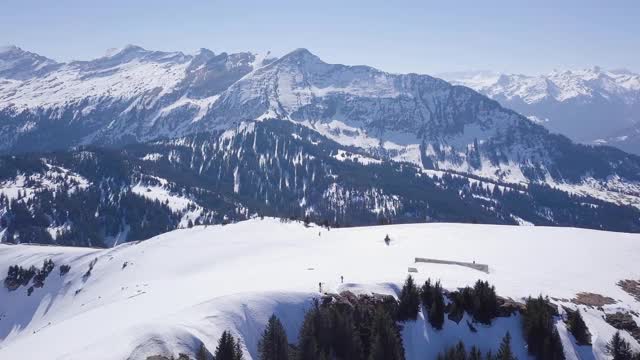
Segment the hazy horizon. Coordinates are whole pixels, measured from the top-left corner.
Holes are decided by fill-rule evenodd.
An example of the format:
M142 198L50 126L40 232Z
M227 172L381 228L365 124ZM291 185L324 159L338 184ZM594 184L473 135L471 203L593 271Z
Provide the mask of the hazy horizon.
M152 50L194 52L200 48L207 48L217 53L248 51L263 53L270 50L274 55L282 55L296 48L306 48L329 63L366 64L389 72L434 74L474 70L489 70L501 72L533 74L547 73L554 70L591 68L596 65L606 69L624 68L637 72L640 68L640 49L636 36L640 31L640 24L634 16L640 11L640 3L626 0L607 5L596 1L567 1L560 4L545 0L534 4L517 4L506 1L495 1L488 5L469 1L446 4L432 2L409 1L402 6L380 1L355 1L347 3L331 0L318 4L301 4L291 0L268 3L252 0L240 4L220 1L193 0L188 6L165 0L127 2L123 0L115 0L103 5L72 0L53 2L44 0L18 1L9 0L4 6L0 18L0 45L12 44L59 61L86 60L102 56L107 49L133 44Z

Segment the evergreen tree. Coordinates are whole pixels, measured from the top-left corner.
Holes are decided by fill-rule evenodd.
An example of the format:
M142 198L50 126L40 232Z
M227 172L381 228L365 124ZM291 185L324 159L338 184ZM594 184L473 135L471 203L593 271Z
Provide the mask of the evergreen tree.
M563 360L565 359L561 341L555 326L553 317L554 315L552 308L545 299L540 296L536 299L530 298L526 301L526 309L522 316L523 333L528 346L528 351L539 359L552 360Z
M242 352L240 348L240 343L236 341L230 332L224 331L221 337L218 342L214 355L214 360L242 360L243 358Z
M565 360L564 352L560 337L558 332L554 325L551 331L550 335L545 341L543 349L543 353L540 359L559 360Z
M239 338L235 343L234 350L234 360L243 360L243 354Z
M369 360L404 360L404 351L400 335L397 330L395 323L389 315L380 305L376 310L373 321Z
M353 311L342 311L332 307L331 331L333 339L332 342L332 351L337 359L354 360L363 359L363 348L361 339L353 318Z
M262 335L262 337L259 343L258 348L261 360L288 360L288 340L283 325L275 315L272 315L269 320L267 326Z
M433 303L429 311L429 315L428 316L430 324L437 330L441 330L443 326L444 322L444 318L445 308L444 299L441 286L439 280L433 288L432 293Z
M465 347L463 342L461 341L459 341L455 348L454 357L456 359L465 360L467 359L467 355Z
M403 287L399 298L398 315L398 321L416 320L418 314L420 305L420 295L417 287L411 275L409 275L406 280Z
M575 338L577 343L580 345L589 345L591 342L591 336L578 308L576 311L568 312L568 319L567 324L568 328Z
M366 304L364 310L359 303L354 308L332 304L319 305L317 302L314 307L306 313L299 335L299 345L297 355L298 359L346 359L360 360L364 358L363 338L369 339L369 328L372 321L370 314L375 310L370 304ZM358 325L355 320L357 313Z
M423 305L427 310L431 308L433 301L433 287L431 283L431 279L430 278L426 280L424 284L421 288L421 300Z
M482 353L476 346L472 346L469 352L467 353L464 343L460 340L455 346L447 348L441 353L437 357L438 360L492 360L502 359L492 356L490 350L486 355L486 357L483 357ZM509 359L515 359L514 357Z
M300 330L299 339L298 360L318 360L323 358L316 336L315 325L316 309L313 309L306 313L301 329Z
M461 340L453 347L448 348L444 352L439 354L437 358L439 360L467 360L467 353L464 344Z
M480 350L475 346L472 346L468 357L469 360L482 360L482 354Z
M508 331L502 341L496 356L496 360L516 360L516 358L513 353L511 349L511 336L509 332Z
M631 348L629 343L621 336L619 331L614 334L612 338L606 346L607 353L611 356L613 360L632 360L633 356Z
M204 344L201 344L196 355L196 360L210 360L210 357L208 352Z
M472 293L473 300L471 306L471 312L475 320L484 324L490 324L492 319L498 315L498 307L497 296L495 291L495 287L489 285L487 281L478 280L475 284Z

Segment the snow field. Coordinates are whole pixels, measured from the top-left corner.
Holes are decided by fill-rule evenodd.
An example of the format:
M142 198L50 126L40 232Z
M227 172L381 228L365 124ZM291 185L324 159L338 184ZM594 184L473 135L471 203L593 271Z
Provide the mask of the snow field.
M305 310L317 294L319 282L327 292L383 293L394 294L407 276L408 266L417 267L414 277L419 285L429 278L440 279L444 287L451 290L484 279L495 285L499 295L516 299L542 294L571 300L578 292L591 292L608 296L621 301L605 309L640 310L640 304L615 285L618 280L638 278L637 265L640 259L640 235L565 228L448 224L414 224L335 229L305 227L300 223L283 223L276 219L256 219L225 226L201 226L173 231L142 242L125 244L106 250L0 244L0 271L13 264L41 266L44 259L52 258L56 266L41 288L28 297L24 286L10 293L3 287L0 291L0 358L93 359L143 359L152 354L192 353L202 341L212 350L223 330L229 329L242 338L247 359L255 359L259 336L269 316L275 312L286 326L290 341L294 342ZM513 346L520 359L526 358L518 316L496 320L492 326L471 334L464 319L459 325L447 320L443 331L437 332L422 320L406 323L403 333L408 359L423 359L425 354L434 354L462 339L467 345L478 344L484 349L495 348L508 329L514 338ZM571 336L558 325L569 359L586 358L602 359L604 346L615 330L601 319L603 314L592 308L583 315L593 335L594 348L572 346ZM491 271L487 274L459 266L413 263L415 257L486 263ZM58 266L71 264L71 271L63 277L59 277ZM98 258L90 277L83 281L90 262ZM388 247L383 240L387 233L393 239Z

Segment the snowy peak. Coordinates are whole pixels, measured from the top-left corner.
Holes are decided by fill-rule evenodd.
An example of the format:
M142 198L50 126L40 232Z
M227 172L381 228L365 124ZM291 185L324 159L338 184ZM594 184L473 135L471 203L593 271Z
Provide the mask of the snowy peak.
M77 61L70 64L78 64L90 68L106 68L132 62L144 62L167 63L171 64L178 63L183 63L188 61L193 57L185 55L181 52L169 52L148 50L136 45L127 45L121 49L109 50L105 56L89 61Z
M0 78L15 79L24 79L32 77L41 73L57 63L53 60L47 58L31 52L26 51L14 45L0 47Z
M104 57L114 57L121 56L132 53L140 53L145 52L147 51L143 48L139 46L131 44L128 44L121 48L115 48L107 50L107 51Z
M467 86L496 98L517 99L530 104L540 102L546 99L551 99L561 102L578 98L600 96L606 98L617 95L625 99L633 96L630 92L640 91L640 75L627 71L608 71L598 66L587 69L579 70L555 70L546 75L531 76L518 74L496 73L483 71L479 72L445 73L440 75L445 79L455 84Z
M627 130L636 128L640 120L640 75L627 70L607 70L597 65L591 68L579 70L555 70L545 75L530 75L487 72L447 73L440 75L452 83L469 87L500 102L504 106L515 110L552 131L565 135L576 141L591 144L610 144L634 153L640 153L640 144L634 137L626 136L620 138L620 134L629 135Z
M280 58L279 62L285 63L289 63L296 64L300 65L308 63L320 63L325 64L320 58L312 53L308 50L304 48L299 48L294 50Z
M3 54L16 51L20 51L21 49L14 45L3 45L5 46L0 46L0 56L5 55Z

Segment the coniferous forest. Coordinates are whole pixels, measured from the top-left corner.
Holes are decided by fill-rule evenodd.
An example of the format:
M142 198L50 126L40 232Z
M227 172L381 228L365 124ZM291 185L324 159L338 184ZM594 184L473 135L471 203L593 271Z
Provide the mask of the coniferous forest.
M490 325L496 317L520 315L522 328L529 354L539 360L556 359L560 360L565 358L562 345L554 323L559 320L555 306L542 296L528 299L522 307L511 307L495 294L495 288L485 281L477 281L473 287L466 287L451 292L443 290L439 281L428 280L419 288L412 277L408 276L397 298L386 295L356 295L349 292L339 294L328 294L315 300L306 312L299 330L297 343L291 342L280 319L275 314L270 317L260 337L258 344L258 359L263 360L314 360L318 359L355 360L400 360L406 358L401 331L408 321L417 321L420 310L425 312L425 320L431 324L433 331L443 331L445 315L454 321L463 313L467 313L478 326ZM483 351L475 345L468 345L461 341L446 348L440 349L436 360L517 360L512 345L512 335L507 331L496 348ZM196 355L196 360L213 359L242 360L241 341L226 330L219 339L215 351L211 352L202 345ZM640 353L634 353L629 344L618 331L607 345L607 352L615 360L640 360ZM570 311L567 319L568 327L577 339L584 342L589 331L581 327L583 323L578 311ZM190 358L183 354L184 359Z
M517 224L520 219L539 225L572 226L631 232L640 231L640 209L614 204L586 196L576 196L541 184L531 183L527 187L511 184L503 184L447 172L439 176L430 176L414 166L395 162L363 164L355 160L339 160L335 157L339 152L359 150L347 148L301 126L279 121L256 123L254 133L227 138L220 135L194 135L183 140L131 145L123 149L91 148L40 154L27 154L0 157L0 183L21 185L16 194L0 194L0 232L3 242L105 247L118 243L145 239L177 228L203 224L223 224L256 216L269 216L308 221L333 227L416 222L455 222L501 224ZM161 200L153 194L156 189L189 204L178 208L167 199ZM303 167L299 159L306 159Z

